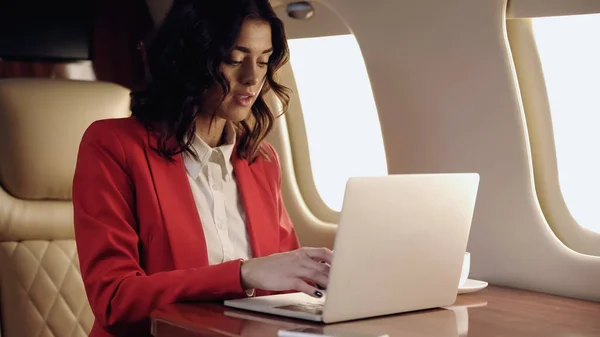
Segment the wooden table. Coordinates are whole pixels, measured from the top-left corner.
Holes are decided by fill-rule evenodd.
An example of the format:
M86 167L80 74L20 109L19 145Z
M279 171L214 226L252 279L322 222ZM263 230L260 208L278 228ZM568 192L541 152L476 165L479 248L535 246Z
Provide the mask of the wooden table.
M340 329L381 334L387 334L391 337L454 337L463 336L488 337L531 337L535 336L554 337L600 337L600 303L572 299L513 289L491 286L481 291L470 294L459 295L455 304L450 307L335 324L326 325L326 329ZM275 337L279 329L303 326L321 326L310 322L233 309L216 303L197 303L192 304L174 304L161 308L152 314L152 334L156 337L190 337L194 336L213 337L233 336L256 337Z

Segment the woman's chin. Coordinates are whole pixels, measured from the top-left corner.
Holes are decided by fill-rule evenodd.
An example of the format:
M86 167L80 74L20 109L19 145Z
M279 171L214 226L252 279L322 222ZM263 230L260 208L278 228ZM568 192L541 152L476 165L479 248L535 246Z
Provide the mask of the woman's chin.
M223 118L228 121L235 123L238 123L244 120L249 116L251 112L251 108L247 107L244 107L237 106L230 108L227 112L220 116Z

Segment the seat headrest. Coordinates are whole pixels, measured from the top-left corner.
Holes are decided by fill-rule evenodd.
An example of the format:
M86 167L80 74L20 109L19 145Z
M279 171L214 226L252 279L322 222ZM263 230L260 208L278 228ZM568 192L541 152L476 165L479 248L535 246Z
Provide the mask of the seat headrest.
M116 84L101 82L47 79L1 79L0 84L0 183L7 192L20 199L39 200L47 199L58 200L70 200L73 176L79 144L86 128L95 120L116 117L125 117L130 115L130 103L129 90Z

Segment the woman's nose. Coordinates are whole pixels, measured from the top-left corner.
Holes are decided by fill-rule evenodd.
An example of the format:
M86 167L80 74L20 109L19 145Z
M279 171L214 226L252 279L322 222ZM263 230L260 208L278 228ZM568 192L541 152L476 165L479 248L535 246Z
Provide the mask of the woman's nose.
M251 86L258 84L259 80L257 71L256 66L250 65L248 66L247 66L242 75L242 81L241 81L244 85Z

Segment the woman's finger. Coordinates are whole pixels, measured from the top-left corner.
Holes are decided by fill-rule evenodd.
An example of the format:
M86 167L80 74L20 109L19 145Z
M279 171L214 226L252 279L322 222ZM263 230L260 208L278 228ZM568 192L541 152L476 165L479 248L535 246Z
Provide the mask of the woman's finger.
M318 261L323 261L329 264L331 264L333 256L333 252L330 250L326 248L304 248L304 250L307 256L312 259Z
M328 284L328 278L326 275L315 269L307 268L301 268L297 273L297 277L306 280L306 281L316 285L317 284L324 288L327 288Z
M295 283L294 291L295 290L302 292L310 296L317 298L321 298L324 294L319 290L300 279L298 279Z
M327 276L329 275L330 267L330 266L325 263L321 263L316 261L309 258L301 260L301 265L306 268L313 269L315 269Z

